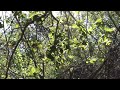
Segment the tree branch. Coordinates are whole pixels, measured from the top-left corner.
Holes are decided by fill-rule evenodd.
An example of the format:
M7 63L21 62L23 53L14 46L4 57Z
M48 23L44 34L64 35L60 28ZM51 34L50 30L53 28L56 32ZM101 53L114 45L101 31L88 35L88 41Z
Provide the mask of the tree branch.
M17 18L16 19L21 28L22 33L20 38L17 42L13 50L9 60L8 62L8 66L7 67L5 79L7 79L8 75L9 67L10 69L12 59L15 52L18 46L24 35L24 31L25 32L27 27L31 24L34 23L34 20L30 19L28 19L24 26L24 28L22 28L22 26ZM41 18L45 18L43 17L47 18L49 14L48 15L48 11L45 11L45 14L44 14L37 19L41 20ZM16 16L14 12L12 10L12 12L14 15L15 16Z

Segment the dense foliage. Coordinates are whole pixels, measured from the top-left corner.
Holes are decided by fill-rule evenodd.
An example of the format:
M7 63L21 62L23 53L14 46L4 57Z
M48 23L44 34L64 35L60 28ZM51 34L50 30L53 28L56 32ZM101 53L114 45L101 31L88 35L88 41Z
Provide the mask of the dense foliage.
M52 11L1 11L0 20L0 78L3 79L56 79L54 78L63 79L61 78L68 79L95 79L93 78L100 79L104 78L109 79L116 78L120 78L119 54L120 36L119 34L120 32L119 24L120 20L120 11L56 11L58 12Z

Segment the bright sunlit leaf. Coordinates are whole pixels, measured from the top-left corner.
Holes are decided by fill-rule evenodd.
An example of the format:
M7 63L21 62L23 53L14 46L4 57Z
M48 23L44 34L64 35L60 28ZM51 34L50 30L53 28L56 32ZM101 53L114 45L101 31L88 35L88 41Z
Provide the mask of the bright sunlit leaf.
M33 67L32 66L30 73L31 75L36 72L36 69Z
M74 25L73 23L72 28L76 29L79 29L79 27L75 24Z
M15 28L18 28L19 26L19 24L16 24Z
M67 56L71 59L75 57L71 55Z
M107 32L112 32L116 29L114 28L110 28L106 27L103 29Z

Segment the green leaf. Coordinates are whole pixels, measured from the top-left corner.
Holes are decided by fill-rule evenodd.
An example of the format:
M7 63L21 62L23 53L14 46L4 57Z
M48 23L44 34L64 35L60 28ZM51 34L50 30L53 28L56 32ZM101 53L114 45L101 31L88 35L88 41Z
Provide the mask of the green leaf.
M16 23L15 28L18 28L19 26L19 24L17 24Z
M86 61L87 64L90 62Z
M90 58L90 63L93 64L95 63L97 59L96 58L92 58L91 60Z
M104 59L101 59L101 62L104 62Z
M30 75L34 75L32 74L36 72L36 69L33 67L32 66L30 73Z
M94 64L94 61L90 60L90 63L93 64Z
M73 23L72 28L76 29L79 29L79 27L75 24L74 25Z
M104 30L107 32L112 32L116 29L112 28L104 27Z
M38 45L39 49L42 49L43 46L40 44Z
M104 41L103 42L107 44L105 45L110 45L112 41L108 38L106 37L104 37Z
M25 13L22 13L21 17L24 18L27 16Z
M30 12L28 18L33 18L34 15L38 15L40 13L38 12L32 12L31 14Z
M97 58L93 57L89 57L88 59L91 64L94 64L97 60ZM87 61L86 63L88 63Z
M60 62L64 64L64 60L60 60L62 61Z
M102 22L102 18L98 18L100 19L97 19L95 23L97 24L98 23Z
M75 39L74 37L73 41L75 44L79 43L76 37Z
M75 57L71 55L67 56L71 59L73 59Z
M94 31L93 30L93 28L91 26L88 30L88 32Z

